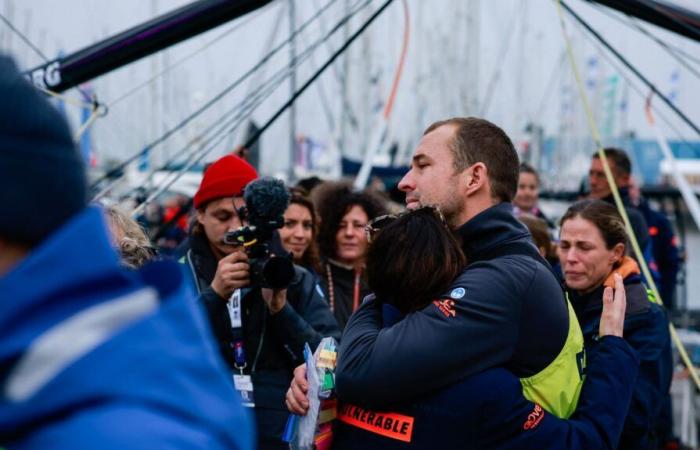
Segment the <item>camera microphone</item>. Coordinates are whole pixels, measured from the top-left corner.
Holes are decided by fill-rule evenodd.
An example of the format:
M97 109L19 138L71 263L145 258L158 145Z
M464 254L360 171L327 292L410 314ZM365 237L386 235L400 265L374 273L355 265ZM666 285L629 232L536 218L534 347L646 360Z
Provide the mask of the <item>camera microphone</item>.
M258 227L269 224L264 222L276 220L283 220L283 216L289 204L290 195L285 185L281 180L270 177L262 177L251 182L245 187L243 197L246 205L248 218L249 222ZM282 222L280 224L271 228L278 228L282 226Z

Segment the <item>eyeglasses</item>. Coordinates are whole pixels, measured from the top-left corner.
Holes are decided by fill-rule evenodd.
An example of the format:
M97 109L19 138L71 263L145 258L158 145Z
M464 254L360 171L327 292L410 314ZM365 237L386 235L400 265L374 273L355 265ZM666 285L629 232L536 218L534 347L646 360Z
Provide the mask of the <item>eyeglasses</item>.
M382 215L370 220L365 227L365 231L368 243L371 243L374 235L379 231L397 219L406 215L413 214L428 214L432 215L447 227L449 228L445 219L438 207L428 205L430 206L423 206L415 210L407 210L397 214L392 214Z

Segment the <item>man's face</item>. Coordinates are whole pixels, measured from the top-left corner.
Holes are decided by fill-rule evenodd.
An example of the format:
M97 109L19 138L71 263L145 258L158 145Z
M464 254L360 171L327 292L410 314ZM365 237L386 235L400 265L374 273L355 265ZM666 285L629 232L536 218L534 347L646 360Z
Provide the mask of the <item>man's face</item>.
M464 209L463 181L459 173L455 173L454 165L454 158L451 146L455 131L455 127L451 125L444 125L424 135L414 153L411 168L399 183L398 187L406 193L406 203L408 209L415 209L421 206L428 205L438 206L451 226L459 226L460 216Z
M238 208L245 205L242 197L235 197L233 198L223 198L214 200L208 203L203 211L197 211L197 219L204 229L208 241L216 256L220 258L226 255L233 253L238 247L233 245L226 244L223 239L227 232L234 231L238 229L244 225L237 213Z
M590 185L590 197L596 199L602 199L610 195L612 191L605 175L602 159L598 158L592 158L588 176ZM614 161L609 158L607 160L618 188L627 187L629 183L629 175L621 174L617 168Z

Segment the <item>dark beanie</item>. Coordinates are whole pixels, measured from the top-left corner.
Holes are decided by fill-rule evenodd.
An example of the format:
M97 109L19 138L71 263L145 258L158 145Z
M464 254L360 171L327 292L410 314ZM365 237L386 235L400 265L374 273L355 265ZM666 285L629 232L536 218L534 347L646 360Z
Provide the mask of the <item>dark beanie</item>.
M10 58L0 55L0 209L0 239L31 245L39 243L87 205L87 186L84 166L65 120L40 92L30 85Z

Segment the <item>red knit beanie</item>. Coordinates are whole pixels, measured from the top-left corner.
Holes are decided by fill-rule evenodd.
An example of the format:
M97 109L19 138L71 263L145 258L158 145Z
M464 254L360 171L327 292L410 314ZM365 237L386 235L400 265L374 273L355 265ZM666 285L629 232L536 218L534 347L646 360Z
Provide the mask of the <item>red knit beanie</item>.
M239 157L234 155L228 155L221 158L209 166L205 172L198 190L194 197L194 206L197 210L203 205L212 200L220 198L237 196L241 195L245 186L251 181L258 177L256 170L248 163Z

